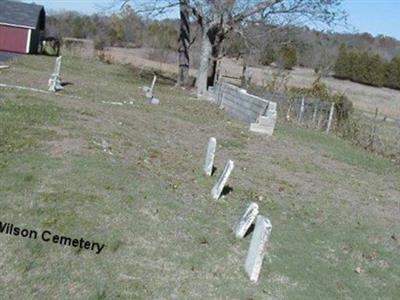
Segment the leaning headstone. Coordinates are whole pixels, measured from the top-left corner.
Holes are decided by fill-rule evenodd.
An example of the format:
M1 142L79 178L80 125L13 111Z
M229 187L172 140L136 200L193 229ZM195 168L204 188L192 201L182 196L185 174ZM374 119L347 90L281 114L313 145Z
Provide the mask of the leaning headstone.
M247 256L245 264L245 269L251 281L257 282L259 277L264 256L266 251L266 247L272 228L271 223L269 219L259 215L257 218L255 228L250 245Z
M206 157L205 163L203 168L205 173L207 176L211 176L212 174L214 162L215 153L216 149L216 139L213 137L212 136L209 140Z
M158 76L154 75L152 83L150 87L145 86L143 89L145 93L146 98L150 99L153 98L153 92L157 78L157 77Z
M217 181L214 187L212 188L211 193L212 197L217 200L220 196L226 183L227 182L232 171L234 167L234 162L230 160L226 163L226 164L224 169Z
M246 233L256 218L259 212L259 209L257 204L255 203L251 203L243 214L235 228L235 234L237 238L243 238Z
M58 56L56 60L54 70L49 80L49 91L55 92L61 90L63 90L63 87L61 83L61 78L60 74L61 68L62 56Z

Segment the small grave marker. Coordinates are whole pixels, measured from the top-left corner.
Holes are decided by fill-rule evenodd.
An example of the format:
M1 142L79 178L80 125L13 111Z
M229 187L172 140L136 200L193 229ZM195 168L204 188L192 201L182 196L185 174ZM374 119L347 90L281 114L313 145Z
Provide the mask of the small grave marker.
M259 215L256 220L255 228L250 244L245 264L245 269L251 281L257 282L259 277L264 256L266 251L266 247L272 228L271 223L269 219Z
M257 204L255 203L251 203L246 210L240 219L235 229L235 234L237 238L243 238L246 233L256 218L259 212L259 209Z
M213 198L217 200L220 196L226 183L227 182L232 171L234 167L234 162L231 160L229 160L226 164L224 169L217 181L214 187L212 188L211 193Z
M56 92L64 89L61 83L61 79L60 74L61 68L62 56L58 56L56 60L54 70L49 80L49 84L48 82L49 87L49 91Z
M209 140L204 168L203 168L205 173L207 176L211 176L212 174L214 162L215 153L216 149L216 139L213 137L212 136Z

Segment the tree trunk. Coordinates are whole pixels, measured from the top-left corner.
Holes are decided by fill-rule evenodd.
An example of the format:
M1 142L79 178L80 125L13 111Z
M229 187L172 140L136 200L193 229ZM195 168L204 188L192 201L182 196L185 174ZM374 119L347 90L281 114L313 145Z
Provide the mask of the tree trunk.
M190 61L189 57L190 37L189 11L187 0L181 0L180 3L180 25L179 46L178 53L179 67L178 78L177 82L178 86L187 86L189 79L189 71Z
M204 96L207 91L208 72L209 68L210 61L212 49L211 43L208 35L208 31L207 29L203 29L203 34L201 44L200 65L198 69L198 74L196 83L197 87L197 96L199 97Z
M221 50L222 46L222 36L218 35L217 35L213 42L210 65L209 67L208 76L208 80L207 87L212 86L215 84L218 65L218 63L220 59Z

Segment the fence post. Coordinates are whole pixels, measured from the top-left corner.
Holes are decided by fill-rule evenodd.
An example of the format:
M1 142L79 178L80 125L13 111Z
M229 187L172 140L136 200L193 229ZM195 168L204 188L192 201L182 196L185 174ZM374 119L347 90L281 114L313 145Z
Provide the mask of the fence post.
M305 101L304 97L302 97L300 111L298 119L299 124L300 122L301 124L303 120L304 110L305 103L303 102Z
M316 123L317 115L319 108L319 103L317 103L314 105L314 109L312 121L314 128L317 124Z
M327 127L326 132L327 133L329 133L331 129L333 118L335 108L334 104L336 103L332 102L332 104L330 110L329 118Z

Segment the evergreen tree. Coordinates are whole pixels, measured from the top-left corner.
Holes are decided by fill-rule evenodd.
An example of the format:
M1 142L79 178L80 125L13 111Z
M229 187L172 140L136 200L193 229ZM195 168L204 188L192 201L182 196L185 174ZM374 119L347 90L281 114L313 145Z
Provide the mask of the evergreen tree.
M398 56L393 58L386 68L386 80L385 84L386 86L391 88L400 89L400 55Z
M334 67L335 76L339 78L347 79L349 78L347 62L348 55L348 51L347 47L343 44L340 45L338 57L336 61L336 63Z

